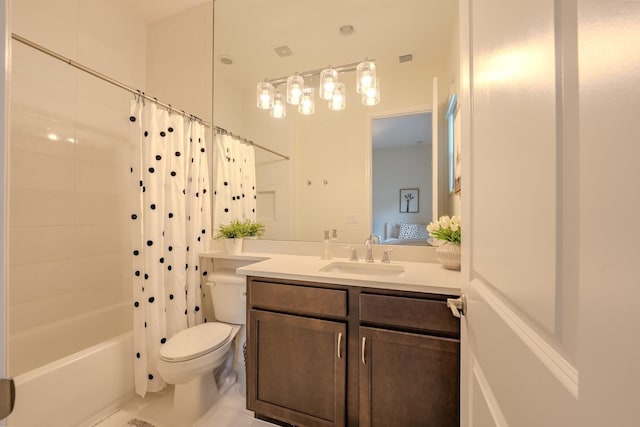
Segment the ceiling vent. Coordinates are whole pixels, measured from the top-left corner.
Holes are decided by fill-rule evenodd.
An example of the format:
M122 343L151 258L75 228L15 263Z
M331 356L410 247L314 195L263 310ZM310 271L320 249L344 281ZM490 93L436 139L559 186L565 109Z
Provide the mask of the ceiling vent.
M284 46L275 47L274 50L278 56L283 57L285 57L293 55L293 53L289 46L284 45Z
M411 54L405 54L407 55L403 55L399 56L399 61L400 63L409 62L413 60L413 55Z

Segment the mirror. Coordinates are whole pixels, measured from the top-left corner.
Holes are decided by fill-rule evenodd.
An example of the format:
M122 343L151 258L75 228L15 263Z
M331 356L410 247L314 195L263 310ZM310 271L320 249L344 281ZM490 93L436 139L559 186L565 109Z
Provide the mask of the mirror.
M216 0L214 6L214 92L213 121L217 125L291 158L287 160L257 149L258 220L266 226L265 239L319 241L326 229L338 229L338 241L361 243L370 233L382 234L372 213L374 195L377 189L372 189L375 163L372 148L374 119L418 112L432 113L437 119L440 131L432 146L432 165L425 164L425 169L438 171L421 182L394 183L393 198L400 198L400 189L417 188L416 196L424 198L437 193L433 211L440 215L453 213L455 196L448 191L448 152L444 111L450 94L456 92L458 60L457 2L432 0L329 0L322 2L301 2L297 0L273 0L268 2L251 0ZM346 110L333 112L316 96L315 115L301 116L293 105L287 105L286 118L272 119L267 111L256 108L256 84L266 79L286 77L295 73L359 62L366 58L375 59L380 80L381 102L373 107L363 106L355 89L355 72L340 73L339 80L346 85ZM416 219L414 212L397 214L387 221L428 223L434 213ZM318 86L318 77L304 80L307 86ZM345 26L353 26L353 32L345 34L339 30ZM438 77L437 86L432 83L433 77ZM431 97L438 93L435 104Z

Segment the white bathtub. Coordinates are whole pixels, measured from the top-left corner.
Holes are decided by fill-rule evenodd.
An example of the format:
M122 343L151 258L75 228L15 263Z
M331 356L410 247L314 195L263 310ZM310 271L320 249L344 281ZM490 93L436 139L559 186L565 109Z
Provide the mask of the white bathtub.
M76 426L98 413L111 407L115 407L134 396L132 334L129 332L15 377L16 387L16 404L14 412L5 422L5 426L26 427L67 427Z

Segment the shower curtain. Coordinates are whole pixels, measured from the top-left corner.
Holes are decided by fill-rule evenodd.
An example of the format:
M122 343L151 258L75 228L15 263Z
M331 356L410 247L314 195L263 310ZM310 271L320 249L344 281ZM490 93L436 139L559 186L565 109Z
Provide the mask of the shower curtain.
M228 224L235 219L256 221L256 193L255 150L253 146L243 143L238 138L225 134L217 134L214 145L213 162L215 166L213 186L214 215L213 224L214 235L220 225Z
M171 336L183 329L203 322L203 312L200 308L202 295L200 277L207 273L199 271L199 252L206 250L211 228L209 181L204 126L196 121L165 111L152 102L132 101L129 119L130 123L129 140L132 178L130 192L132 242L134 311L133 315L135 388L139 395L163 389L165 384L156 369L160 348Z

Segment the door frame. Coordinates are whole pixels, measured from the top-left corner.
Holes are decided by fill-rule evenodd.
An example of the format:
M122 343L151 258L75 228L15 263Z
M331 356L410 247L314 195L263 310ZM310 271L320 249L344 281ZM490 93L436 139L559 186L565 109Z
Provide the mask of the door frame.
M387 110L368 114L365 119L366 150L365 157L365 182L370 183L365 189L365 204L368 208L366 215L366 220L368 224L368 229L372 231L373 221L373 192L372 188L373 172L373 140L372 129L373 121L377 119L417 114L432 113L432 125L434 120L433 117L434 111L438 109L428 105L415 105L415 106L397 109ZM436 192L432 192L432 211L437 212L437 183L433 184L433 177L438 177L438 166L437 162L438 146L432 142L432 166L433 170L432 181L432 187ZM437 82L433 84L437 86Z

